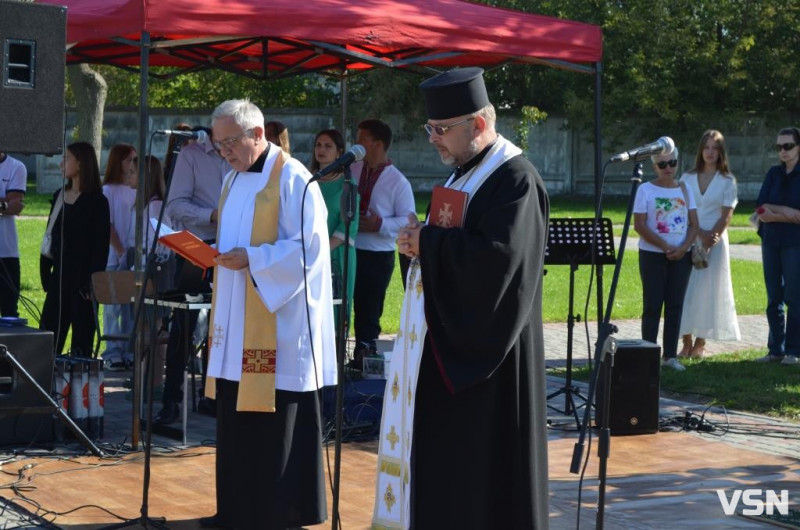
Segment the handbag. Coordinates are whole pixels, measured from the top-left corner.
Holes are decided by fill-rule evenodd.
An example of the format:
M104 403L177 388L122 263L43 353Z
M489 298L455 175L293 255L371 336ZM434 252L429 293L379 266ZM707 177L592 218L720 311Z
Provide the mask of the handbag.
M708 257L711 249L705 249L701 238L697 237L695 242L691 249L691 259L694 269L704 269L708 267ZM679 185L681 189L686 203L687 211L689 207L689 198L687 189L684 182L680 181Z
M706 269L709 265L708 260L711 249L706 249L699 237L692 248L691 255L692 264L695 269Z
M60 190L57 196L52 210L47 225L40 248L40 254L48 258L53 259L52 252L52 231L55 221L59 215L63 204L63 190Z

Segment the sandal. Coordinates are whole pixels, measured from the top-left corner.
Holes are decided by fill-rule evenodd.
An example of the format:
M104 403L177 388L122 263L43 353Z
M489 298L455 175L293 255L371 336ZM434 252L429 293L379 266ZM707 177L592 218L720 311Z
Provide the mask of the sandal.
M705 343L701 344L697 344L692 348L690 354L689 352L689 357L693 359L698 359L702 358L706 356L705 347L704 349Z
M679 353L678 352L677 357L682 358L688 358L691 356L692 350L693 350L691 340L689 343L685 342L683 343L683 347Z

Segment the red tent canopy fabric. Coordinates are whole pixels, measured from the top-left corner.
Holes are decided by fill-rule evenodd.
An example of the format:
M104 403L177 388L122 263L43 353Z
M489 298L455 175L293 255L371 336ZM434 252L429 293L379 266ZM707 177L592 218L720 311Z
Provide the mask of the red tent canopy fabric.
M320 0L303 2L285 0L47 0L67 7L68 62L104 63L135 67L140 61L138 42L142 32L148 32L154 52L151 56L150 65L184 68L215 67L263 77L312 71L332 73L345 69L362 69L381 65L394 67L492 65L508 61L554 61L565 66L600 62L602 58L602 29L597 26L455 0Z

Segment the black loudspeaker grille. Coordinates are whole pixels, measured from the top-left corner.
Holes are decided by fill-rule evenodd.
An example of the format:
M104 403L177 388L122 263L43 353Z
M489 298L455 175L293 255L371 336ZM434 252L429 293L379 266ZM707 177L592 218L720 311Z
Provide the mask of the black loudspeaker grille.
M0 133L0 151L14 153L61 154L64 140L64 96L66 21L66 9L60 6L0 1L0 113L3 117Z
M53 426L52 413L41 410L49 405L32 385L23 377L19 375L7 359L0 357L0 445L23 444L52 441L53 437ZM53 333L22 327L0 328L0 341L42 388L51 394L55 358L53 350Z
M612 435L642 434L657 432L659 415L660 358L661 351L658 345L642 340L619 340L611 376L609 426ZM596 425L602 425L604 391L607 383L604 369L599 380L597 392Z

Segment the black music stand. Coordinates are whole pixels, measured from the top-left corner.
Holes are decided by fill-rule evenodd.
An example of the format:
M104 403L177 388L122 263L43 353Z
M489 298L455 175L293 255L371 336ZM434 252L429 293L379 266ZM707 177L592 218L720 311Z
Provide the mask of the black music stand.
M611 220L607 218L600 219L597 226L597 238L594 255L592 254L595 218L551 218L549 222L548 242L545 254L545 265L570 265L569 288L566 372L565 383L561 388L547 396L547 401L561 394L565 394L564 414L573 416L579 429L581 425L574 397L580 398L585 406L587 399L572 382L573 335L575 322L580 320L580 315L574 315L574 277L579 265L612 265L616 263ZM561 412L555 407L548 404L549 408Z

